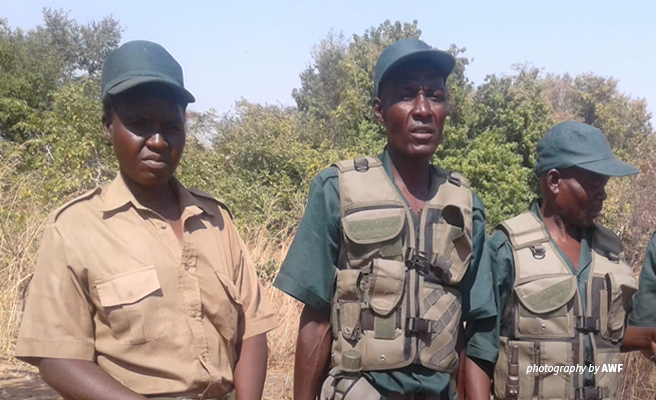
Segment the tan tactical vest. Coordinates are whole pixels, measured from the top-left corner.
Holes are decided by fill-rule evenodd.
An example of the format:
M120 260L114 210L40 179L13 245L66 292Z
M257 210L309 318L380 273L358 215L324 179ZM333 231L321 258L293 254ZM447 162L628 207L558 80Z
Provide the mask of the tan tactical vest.
M627 312L632 296L637 290L637 282L630 267L624 260L619 238L611 231L595 223L591 268L586 290L586 312L582 313L582 305L576 278L551 241L544 225L532 212L526 212L501 224L499 228L506 232L512 245L515 268L515 279L512 296L502 321L499 355L495 370L495 399L615 399L620 377L619 373L605 371L614 368L621 362L619 348L625 332ZM592 344L593 362L600 370L594 375L596 386L584 387L584 375L570 370L578 365L584 367L584 338L587 334ZM570 373L562 368L569 367Z
M459 284L468 267L472 251L472 194L463 178L445 171L438 177L440 186L435 197L427 201L419 216L419 225L415 226L410 210L387 175L379 159L360 157L335 164L339 171L341 219L343 234L332 302L331 321L333 329L332 357L334 366L340 366L343 352L353 349L360 353L363 370L385 370L399 368L414 363L438 371L453 373L458 367L458 356L455 351L461 313L461 298Z

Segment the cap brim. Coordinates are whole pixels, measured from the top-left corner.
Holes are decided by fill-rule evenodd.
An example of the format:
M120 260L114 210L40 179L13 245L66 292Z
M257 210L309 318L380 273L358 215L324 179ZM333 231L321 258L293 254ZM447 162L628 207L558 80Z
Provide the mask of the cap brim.
M183 102L190 103L195 102L195 97L177 82L158 77L151 77L144 76L140 77L133 77L119 83L106 90L106 94L115 95L119 94L127 90L143 84L152 83L161 83L166 85L176 93Z
M615 158L608 158L601 160L597 160L575 165L575 166L601 175L613 177L628 176L638 174L640 170L627 163Z
M387 67L385 71L378 81L381 82L393 71L400 65L415 60L425 60L435 65L437 69L446 82L447 78L454 69L456 61L453 55L445 51L435 49L434 48L416 51L399 58ZM379 90L380 86L376 89Z

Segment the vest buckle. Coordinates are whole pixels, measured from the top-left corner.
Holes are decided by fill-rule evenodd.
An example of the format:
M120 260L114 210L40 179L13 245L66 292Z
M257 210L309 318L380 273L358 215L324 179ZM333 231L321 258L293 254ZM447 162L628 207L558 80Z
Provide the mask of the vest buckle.
M427 256L425 252L419 251L409 246L406 251L405 258L405 264L408 268L416 270L424 275L427 275L429 271L430 263Z
M458 187L462 186L461 185L461 180L457 177L450 174L447 179L452 184Z
M614 263L619 263L620 259L619 255L613 252L609 251L607 253L607 257L609 260L610 261Z
M546 255L546 250L544 246L540 245L533 245L529 247L531 251L534 258L537 259L544 259Z
M434 253L431 259L430 266L431 264L432 269L436 274L436 275L442 279L446 277L451 278L450 270L452 265L451 261L445 259L438 254Z
M435 333L431 320L415 317L406 317L406 331L412 333L416 334L431 333Z
M361 172L365 172L369 169L368 160L363 156L356 156L353 160L354 168L356 171Z
M583 316L576 316L576 329L580 331L586 332L598 333L600 330L600 322L598 318Z

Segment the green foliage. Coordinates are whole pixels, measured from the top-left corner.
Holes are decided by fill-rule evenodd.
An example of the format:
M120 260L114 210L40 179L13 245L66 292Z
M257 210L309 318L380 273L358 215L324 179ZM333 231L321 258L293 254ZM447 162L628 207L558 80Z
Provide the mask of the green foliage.
M382 133L382 128L375 122L371 110L371 103L373 96L373 74L377 58L384 48L393 42L402 38L419 37L421 32L417 27L417 20L410 23L392 23L388 20L379 26L370 28L362 35L353 35L351 42L347 43L342 35L331 32L326 39L313 49L313 64L300 74L301 88L293 90L292 95L296 102L298 111L318 122L323 132L323 138L335 146L342 147L356 146L360 135L370 136L372 131Z
M189 141L179 174L182 181L207 191L229 204L242 228L258 227L264 224L274 232L291 229L302 213L310 180L320 171L342 155L339 151L331 149L327 144L317 143L312 134L318 130L311 119L303 119L295 109L273 106L263 106L242 100L236 103L234 113L209 121L206 115L201 115L198 120L202 126L191 126L189 130L201 136L214 138L211 147L203 147L196 138Z
M654 133L646 103L644 99L633 99L618 91L618 83L616 79L598 76L590 73L573 77L567 74L559 75L548 74L542 82L544 96L550 103L555 111L554 122L559 122L570 119L578 120L596 126L606 134L612 147L619 150L630 151L636 149L633 145L636 140L640 142Z
M35 114L48 110L53 106L53 98L51 94L61 87L85 79L92 79L98 85L100 68L106 55L118 45L122 32L116 20L109 16L99 22L92 22L86 25L80 25L62 12L44 8L44 25L26 32L19 29L12 30L4 20L0 20L0 138L13 141L22 142L38 136L39 132L27 129L23 121L38 118Z
M522 156L517 153L517 144L503 141L503 129L496 129L487 131L473 139L466 148L460 149L462 154L452 151L440 161L445 168L459 172L465 176L482 200L486 210L487 224L491 227L528 209L529 204L535 196L529 185L532 175L530 169L522 167Z
M297 104L294 108L254 104L240 99L231 113L219 115L213 110L201 114L188 112L188 140L178 177L186 184L206 191L229 204L242 231L264 226L275 234L292 231L302 214L309 183L318 172L335 161L361 154L380 154L386 142L383 128L375 119L371 110L374 65L381 50L397 39L421 36L417 23L385 22L349 39L333 31L312 50L312 62L300 75L301 85L291 93ZM555 123L567 119L582 120L602 128L621 155L633 160L640 155L638 150L653 133L645 102L619 93L616 80L587 73L576 77L546 74L530 65L517 65L512 75L491 75L478 87L467 78L467 69L472 60L465 56L466 49L452 45L449 50L456 58L456 66L447 83L450 112L442 142L433 161L463 174L485 203L489 227L526 209L537 193L537 181L532 171L537 140ZM10 28L5 21L0 21L0 137L0 160L20 160L12 165L14 177L29 175L34 184L23 194L41 203L56 202L109 180L117 168L110 146L101 137L98 73L104 56L119 43L121 28L111 17L81 26L62 12L45 9L44 25L27 32Z

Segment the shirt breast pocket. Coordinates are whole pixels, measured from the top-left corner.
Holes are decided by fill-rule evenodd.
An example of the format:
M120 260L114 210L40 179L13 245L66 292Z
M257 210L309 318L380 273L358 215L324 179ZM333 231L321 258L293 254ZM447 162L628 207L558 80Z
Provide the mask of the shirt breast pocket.
M229 277L220 272L215 271L216 275L223 290L219 289L206 294L208 297L206 302L210 304L204 304L206 314L217 330L226 341L234 345L243 332L244 326L244 321L243 306L240 300L238 288Z
M110 328L115 338L125 345L137 345L159 339L165 328L165 318L161 318L162 289L154 265L140 268L98 279L95 285L101 305L109 323Z

